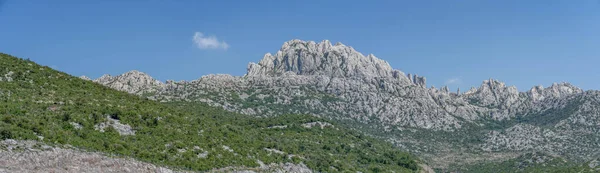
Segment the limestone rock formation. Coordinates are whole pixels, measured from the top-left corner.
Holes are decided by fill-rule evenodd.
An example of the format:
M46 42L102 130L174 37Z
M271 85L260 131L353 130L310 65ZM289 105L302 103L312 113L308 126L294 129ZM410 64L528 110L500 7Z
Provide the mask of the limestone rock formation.
M107 121L94 125L95 130L97 130L103 132L104 132L105 128L110 127L111 127L117 131L120 135L135 135L135 132L130 125L120 123L120 120L115 119L111 118L113 117L107 116Z
M71 172L75 173L82 172L156 172L165 173L178 172L166 168L130 159L106 156L100 153L88 152L70 148L53 147L41 144L35 141L20 141L8 139L0 142L0 158L3 158L0 162L0 172Z
M545 98L560 97L566 96L577 93L581 93L584 91L568 83L564 82L562 83L555 83L550 86L551 87L545 88L542 86L536 86L530 89L528 93L531 98L536 101L544 100Z
M292 72L298 75L323 75L333 77L349 77L354 78L377 77L393 77L395 72L387 62L378 58L371 54L365 56L351 47L344 45L340 43L333 45L327 40L317 43L310 41L292 40L284 43L280 50L274 55L267 53L259 63L249 63L247 76L278 76L288 72Z
M86 80L90 81L92 80L88 77L84 75L83 75L78 78L80 78L84 80Z
M425 77L421 77L415 74L408 74L408 76L407 76L409 80L413 83L417 85L425 88L426 86L426 79Z
M125 91L130 93L139 94L150 93L162 90L165 84L153 78L147 74L136 70L133 70L114 77L110 75L106 74L93 81L101 84L118 90Z
M75 173L82 172L113 172L117 173L128 172L134 173L141 172L171 173L178 172L188 172L190 171L174 170L143 162L128 158L120 158L112 156L107 156L101 153L84 151L67 146L63 147L49 146L36 141L28 141L8 139L0 141L0 158L4 158L0 163L0 172L71 172ZM255 168L241 167L230 167L211 170L210 172L235 172L244 173L267 172L279 172L312 173L313 171L304 164L283 163L277 164L273 163L269 164L265 164L258 160L260 166Z

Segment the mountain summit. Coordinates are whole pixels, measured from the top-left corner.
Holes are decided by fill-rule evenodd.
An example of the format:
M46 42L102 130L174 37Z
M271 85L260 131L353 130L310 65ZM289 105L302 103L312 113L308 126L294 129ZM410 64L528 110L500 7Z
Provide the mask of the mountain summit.
M155 79L149 75L145 73L135 70L133 70L117 76L113 76L106 74L97 79L93 80L93 81L101 84L118 90L125 91L130 93L141 94L149 92L155 92L164 87L164 83L160 81Z
M280 50L274 55L267 53L259 63L250 63L248 66L248 71L247 75L251 76L262 75L280 75L286 72L292 72L299 75L325 75L335 77L394 77L394 71L387 62L378 58L371 54L365 56L351 47L344 45L340 43L333 45L327 39L317 44L313 41L292 40L284 43Z
M286 74L307 75L321 75L340 78L371 78L375 77L384 78L395 78L407 82L411 82L425 87L425 78L414 75L406 75L401 71L392 68L389 63L370 54L366 56L349 46L339 43L332 45L329 40L324 40L319 43L312 41L304 41L296 39L284 43L280 50L274 55L267 53L259 63L249 63L246 76L278 76Z

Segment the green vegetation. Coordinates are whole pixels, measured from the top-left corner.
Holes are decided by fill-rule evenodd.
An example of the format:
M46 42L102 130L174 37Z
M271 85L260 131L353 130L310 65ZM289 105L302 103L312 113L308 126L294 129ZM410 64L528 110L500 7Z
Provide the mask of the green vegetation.
M193 103L172 103L164 104L110 89L90 81L86 81L35 63L4 54L0 54L0 131L0 139L20 139L39 140L49 144L67 144L90 151L98 151L120 156L131 157L157 164L189 170L206 170L231 166L258 167L257 160L267 163L289 162L302 163L320 172L382 172L387 169L397 172L414 172L418 170L416 159L408 153L400 152L389 144L347 129L330 122L334 126L306 128L301 124L318 121L329 122L312 116L290 115L268 118L256 118L232 113L203 104ZM131 126L136 135L120 135L117 129L109 127L103 132L96 130L94 126L109 120L109 118Z
M567 103L565 107L561 108L553 108L537 114L532 115L522 116L516 117L516 121L520 123L526 123L538 126L552 128L562 120L567 118L571 115L579 110L579 106L584 102L580 99L573 99Z
M463 166L460 172L464 172L483 173L516 173L520 172L527 173L577 173L598 172L595 170L593 170L588 167L587 164L576 164L565 160L560 158L556 158L546 155L539 153L526 153L516 158L505 161L498 163L485 163L466 166Z

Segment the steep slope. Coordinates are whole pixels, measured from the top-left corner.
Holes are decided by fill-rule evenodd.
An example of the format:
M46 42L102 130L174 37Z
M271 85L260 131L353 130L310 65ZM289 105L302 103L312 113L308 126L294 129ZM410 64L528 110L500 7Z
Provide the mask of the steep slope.
M216 75L207 75L193 81L167 82L156 91L129 91L133 93L144 92L148 98L164 102L181 101L202 102L234 112L258 116L273 116L292 113L312 114L339 122L346 126L389 141L402 148L424 157L437 167L444 168L459 164L470 164L486 160L491 157L500 160L506 160L516 157L524 152L546 152L577 162L584 162L600 157L598 115L600 115L597 91L584 91L568 83L556 83L547 88L536 86L526 92L519 92L516 88L494 79L484 80L480 86L463 93L449 91L447 87L437 88L427 88L425 78L395 70L386 62L371 55L365 56L351 47L339 43L332 45L328 40L317 43L310 41L292 40L285 43L277 53L265 55L259 63L249 63L246 76Z
M223 168L229 170L259 170L267 165L296 165L320 172L393 170L397 172L413 172L418 170L417 161L410 155L394 149L392 145L346 129L333 122L311 116L287 115L274 118L255 118L230 112L196 103L178 103L164 104L128 94L36 64L32 61L19 59L5 54L0 54L0 121L0 139L36 140L55 147L65 147L72 146L87 151L96 151L119 157L129 157L175 169L192 170L210 170ZM121 89L148 89L145 84L138 87L120 87L124 84L142 83L151 85L160 83L135 72L115 78L124 81L120 84L113 82L102 83ZM316 128L311 124L329 124L322 127Z

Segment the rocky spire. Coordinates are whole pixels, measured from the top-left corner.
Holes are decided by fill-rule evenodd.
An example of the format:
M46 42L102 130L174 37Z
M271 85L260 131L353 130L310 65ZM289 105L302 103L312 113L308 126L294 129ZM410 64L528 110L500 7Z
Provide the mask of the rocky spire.
M449 94L449 88L446 86L445 86L441 88L441 91L446 94Z
M418 86L420 86L424 88L426 87L426 79L425 77L421 77L415 74L408 74L407 76L410 81L414 84Z

